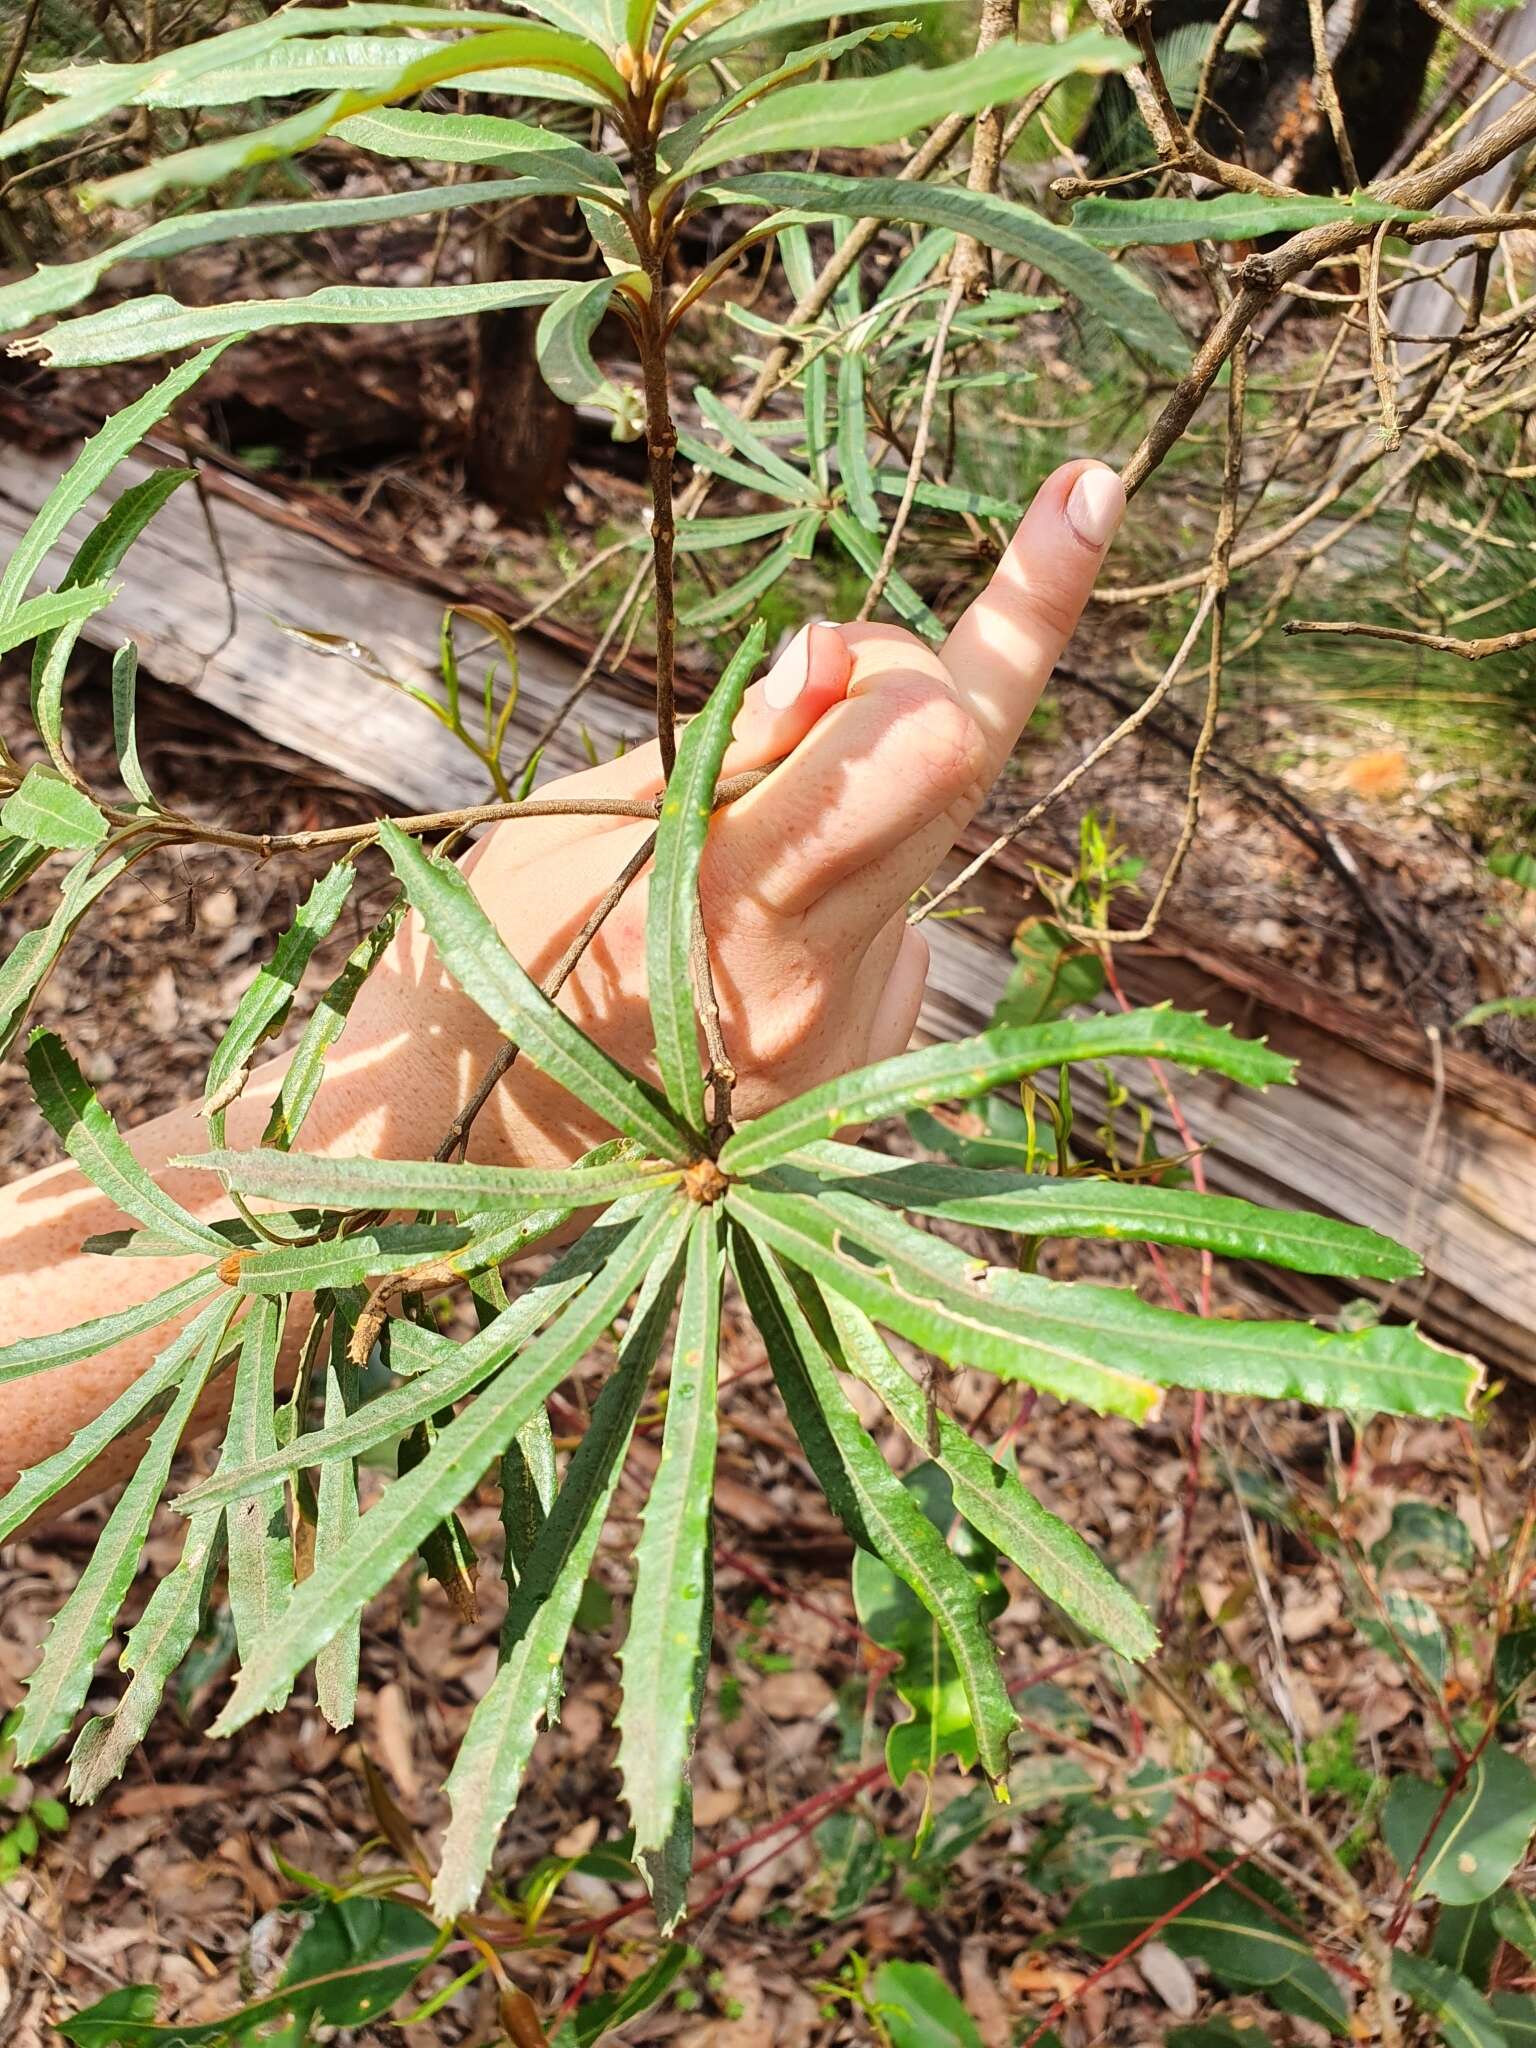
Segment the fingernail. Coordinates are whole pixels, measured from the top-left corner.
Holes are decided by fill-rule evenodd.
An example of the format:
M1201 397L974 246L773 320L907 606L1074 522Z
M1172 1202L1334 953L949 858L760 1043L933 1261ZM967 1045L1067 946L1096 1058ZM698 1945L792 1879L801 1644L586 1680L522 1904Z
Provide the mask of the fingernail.
M1096 551L1106 548L1114 536L1125 510L1125 492L1118 475L1106 466L1096 465L1081 472L1072 488L1065 509L1068 522L1079 539Z
M779 662L764 680L762 701L767 709L782 711L791 708L801 696L808 681L811 625L806 625L796 637ZM812 624L825 624L819 620Z

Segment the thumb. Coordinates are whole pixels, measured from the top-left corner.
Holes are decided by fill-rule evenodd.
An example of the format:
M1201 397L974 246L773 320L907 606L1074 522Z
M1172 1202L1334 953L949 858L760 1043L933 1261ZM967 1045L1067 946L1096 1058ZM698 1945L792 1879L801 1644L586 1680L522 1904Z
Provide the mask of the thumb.
M957 623L944 646L944 660L959 693L986 738L989 781L1002 768L1032 712L1058 656L1075 627L1124 511L1125 493L1116 472L1100 462L1079 460L1061 467L1043 483L990 582Z

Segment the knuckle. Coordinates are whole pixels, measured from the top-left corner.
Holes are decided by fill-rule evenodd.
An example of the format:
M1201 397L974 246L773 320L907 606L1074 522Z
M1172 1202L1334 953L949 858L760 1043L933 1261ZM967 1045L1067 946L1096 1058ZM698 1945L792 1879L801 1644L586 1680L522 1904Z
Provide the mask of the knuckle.
M987 751L984 733L969 709L954 696L929 684L912 690L900 712L904 756L939 808L946 809L978 803L983 793Z

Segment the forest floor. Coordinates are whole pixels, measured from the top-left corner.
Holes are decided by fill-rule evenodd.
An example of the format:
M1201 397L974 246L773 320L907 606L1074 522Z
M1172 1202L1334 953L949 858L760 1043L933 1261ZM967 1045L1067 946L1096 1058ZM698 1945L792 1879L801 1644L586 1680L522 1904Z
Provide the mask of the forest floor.
M681 1991L625 2034L634 2042L796 2048L873 2038L845 1997L854 1958L927 1957L965 1999L985 2048L1026 2040L1064 1998L1063 2043L1152 2044L1222 1990L1158 1941L1106 1972L1053 1934L1073 1885L1132 1866L1148 1835L1185 1853L1227 1845L1284 1860L1300 1851L1275 1829L1283 1803L1313 1808L1331 1837L1344 1835L1390 1773L1428 1768L1444 1711L1410 1665L1364 1638L1327 1527L1351 1557L1368 1551L1406 1501L1446 1508L1471 1534L1471 1553L1423 1586L1453 1632L1452 1697L1480 1683L1481 1567L1517 1528L1536 1473L1528 1396L1517 1389L1475 1427L1382 1420L1360 1432L1291 1406L1214 1405L1194 1457L1185 1397L1140 1431L1042 1401L1025 1417L977 1374L946 1386L952 1410L983 1438L1012 1437L1025 1476L1162 1616L1169 1696L1072 1638L1019 1580L996 1633L1025 1721L1010 1807L942 1769L932 1847L913 1850L921 1790L894 1791L878 1769L892 1700L849 1601L849 1546L812 1485L739 1317L728 1304L715 1651L696 1770L699 1875ZM431 1853L448 1761L497 1660L499 1522L488 1491L465 1518L484 1559L480 1619L459 1621L435 1584L400 1584L369 1611L358 1728L337 1736L304 1700L221 1746L202 1740L230 1657L227 1617L216 1609L181 1686L125 1778L0 1887L0 2039L40 2048L53 2021L124 1982L156 1983L184 2021L216 2017L272 1981L289 1944L295 1868L334 1881L391 1863L362 1771L364 1750ZM222 850L200 849L126 878L114 909L68 956L42 1001L114 1113L131 1125L194 1093L234 1000L288 918L296 878ZM640 1434L575 1641L561 1726L546 1734L496 1866L508 1912L545 1857L576 1857L619 1834L611 1732L629 1548L654 1437ZM141 742L149 775L171 803L208 815L260 815L280 830L366 815L376 800L149 682L141 697ZM1292 886L1271 829L1216 792L1215 829L1186 884L1203 908L1249 925L1284 918L1276 949L1359 987L1362 949L1336 904ZM571 1871L506 1970L549 2015L590 1967L589 1992L624 1981L655 1953L648 1913L617 1923L589 1951L585 1927L633 1894L604 1869ZM9 1549L0 1568L0 1711L15 1700L53 1608L88 1555L102 1512L94 1506ZM1333 787L1462 962L1473 868L1404 794L1369 797ZM1115 812L1127 837L1176 803L1182 760L1153 740L1115 778ZM496 2039L494 2000L483 1987L460 1994L420 2027L357 2029L359 2044L476 2044ZM94 663L76 685L73 733L86 772L110 777L110 723ZM12 1070L0 1080L10 1175L55 1155ZM1156 1293L1159 1282L1142 1247L1100 1247L1074 1268ZM176 1517L161 1512L129 1608L135 1613L180 1543ZM1373 1907L1386 1912L1398 1882L1390 1858L1368 1837L1354 1869ZM1090 710L1064 690L1042 745L1072 747ZM1326 1959L1343 1939L1339 1909L1309 1904L1307 1940ZM1215 1313L1254 1309L1242 1273L1217 1270ZM13 668L0 679L0 723L18 731L25 684ZM62 1787L61 1764L11 1787L10 1805ZM309 973L299 1011L352 939L341 931ZM1288 2018L1276 2039L1323 2041L1311 2020ZM1193 1295L1194 1256L1172 1255L1173 1282ZM1191 1692L1207 1734L1196 1735L1180 1703ZM116 1690L108 1661L92 1701ZM1268 862L1275 898L1254 885Z

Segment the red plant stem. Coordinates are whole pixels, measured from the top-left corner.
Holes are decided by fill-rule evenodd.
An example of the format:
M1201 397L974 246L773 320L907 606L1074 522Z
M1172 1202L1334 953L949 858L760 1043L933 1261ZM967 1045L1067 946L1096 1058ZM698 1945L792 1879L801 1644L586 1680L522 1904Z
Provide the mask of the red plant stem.
M1148 1941L1224 1882L1256 1852L1251 1847L1225 1869L1221 1870L1138 1932L1132 1939L1088 1976L1068 1995L1057 2000L1022 2044L1022 2048L1035 2048L1049 2028L1085 1995L1087 1991L1135 1953Z
M717 1547L716 1558L719 1565L738 1572L780 1600L816 1615L831 1624L843 1636L853 1638L868 1649L879 1662L886 1665L899 1660L897 1654L888 1650L865 1631L858 1623L823 1606L768 1573L749 1558L735 1550Z

